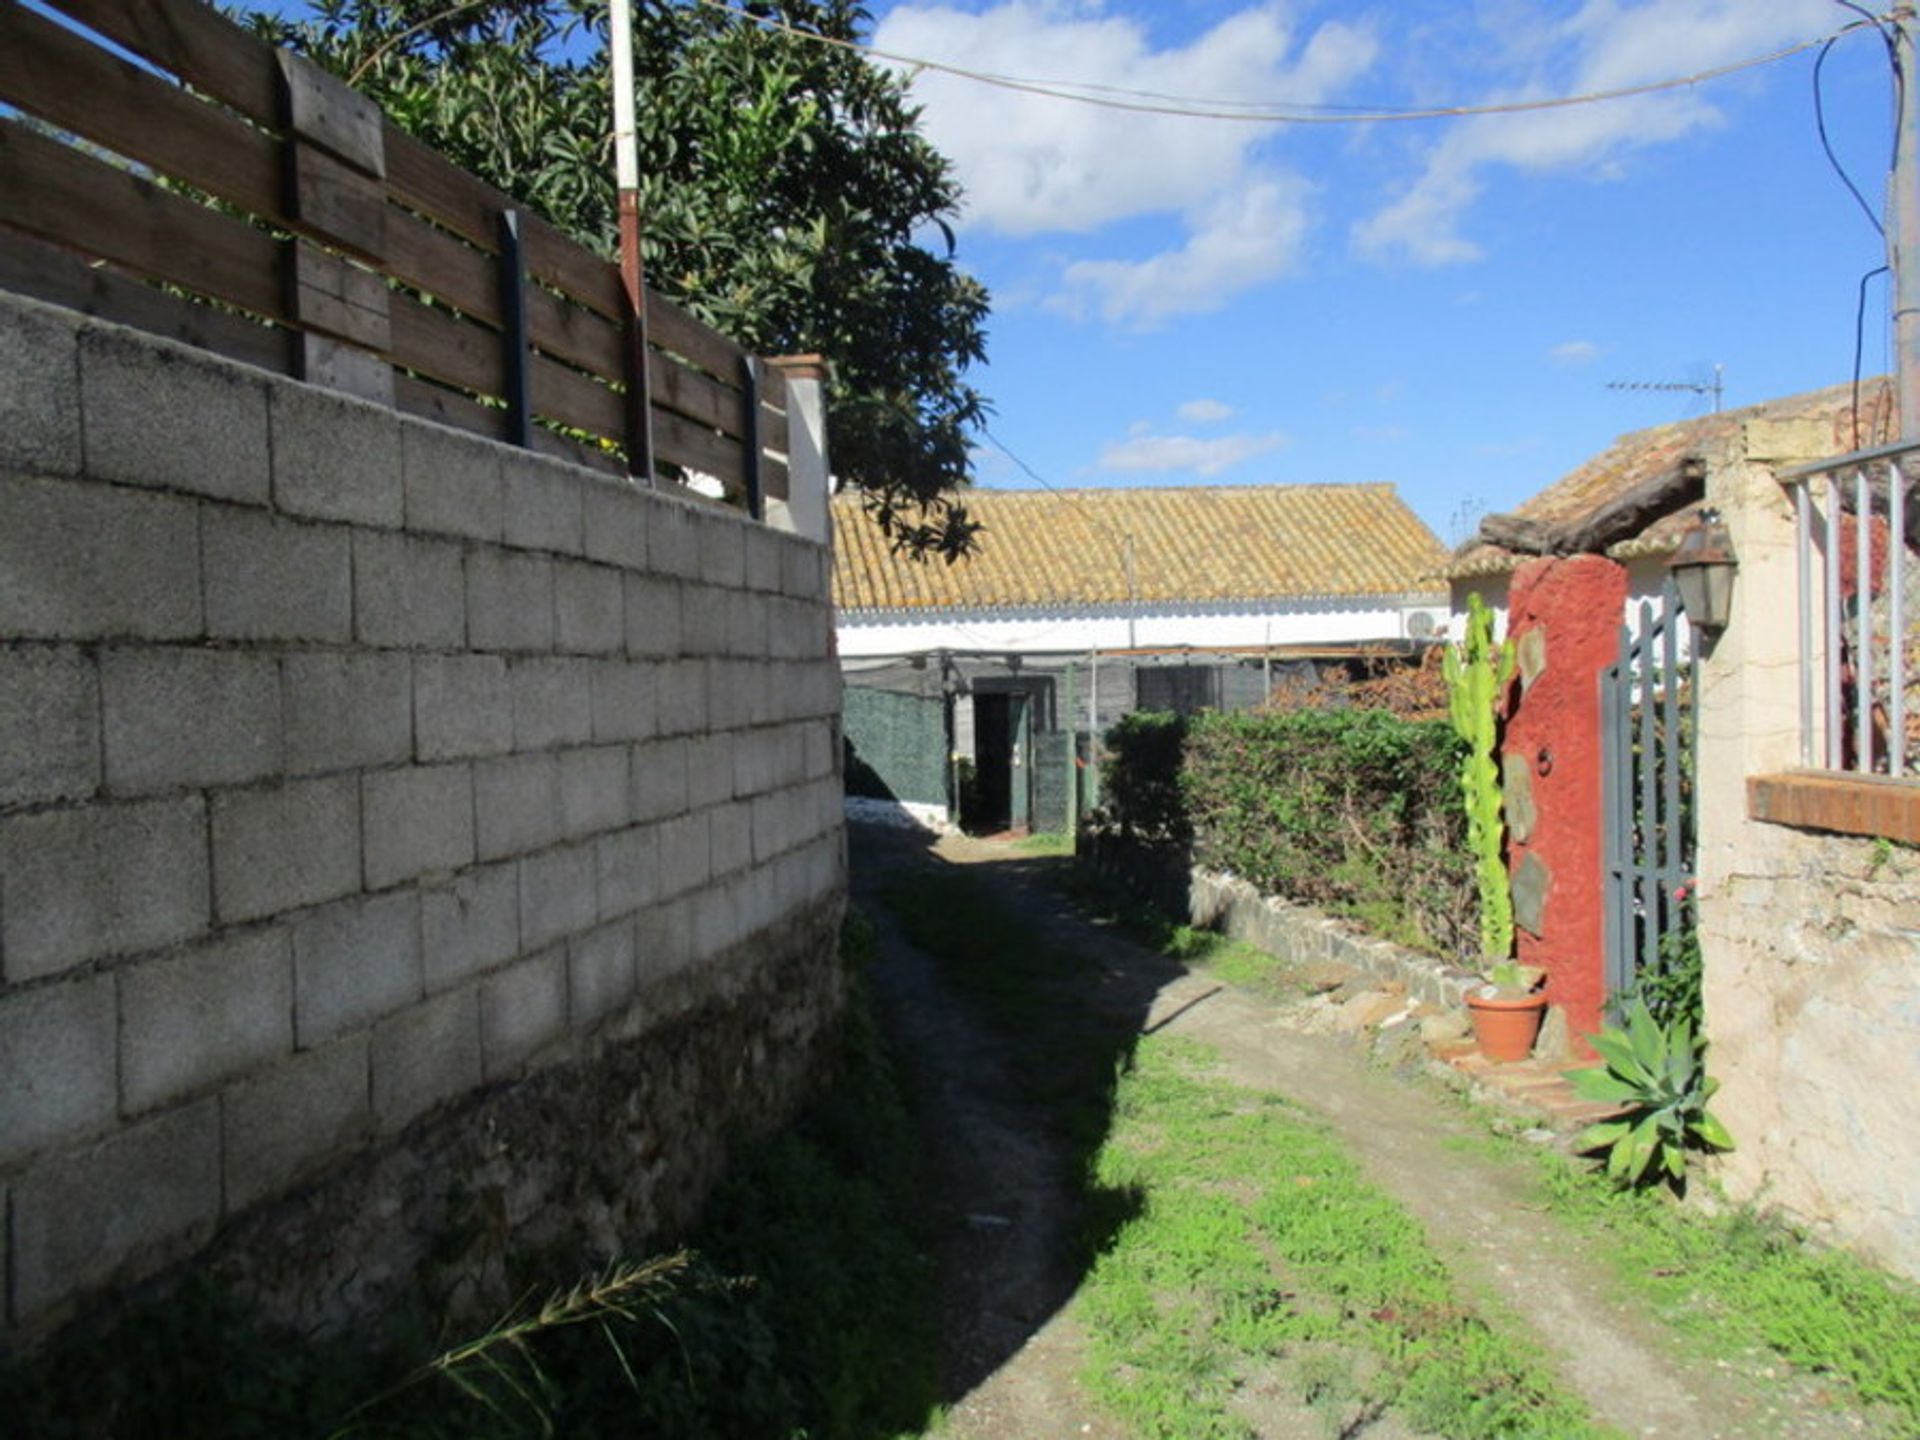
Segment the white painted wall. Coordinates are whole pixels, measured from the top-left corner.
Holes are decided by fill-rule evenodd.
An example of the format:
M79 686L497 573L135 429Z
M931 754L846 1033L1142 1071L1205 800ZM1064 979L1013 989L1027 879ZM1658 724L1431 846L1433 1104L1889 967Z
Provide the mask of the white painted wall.
M922 620L872 619L841 612L837 622L839 655L844 659L949 651L1064 654L1143 648L1218 647L1246 649L1407 639L1410 617L1423 614L1436 628L1447 620L1447 606L1436 597L1373 596L1349 600L1304 601L1270 607L1224 606L1138 612L1130 616L1122 611L1000 611L946 612Z

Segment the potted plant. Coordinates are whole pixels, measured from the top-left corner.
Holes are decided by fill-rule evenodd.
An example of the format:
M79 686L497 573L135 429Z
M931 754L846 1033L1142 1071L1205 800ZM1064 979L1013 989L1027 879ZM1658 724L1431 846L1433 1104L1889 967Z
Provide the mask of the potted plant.
M1523 965L1511 958L1495 962L1486 970L1483 984L1466 996L1477 1044L1487 1059L1500 1063L1528 1058L1537 1039L1547 1001L1542 989L1546 973L1538 967Z
M1462 643L1444 652L1451 722L1468 747L1460 770L1469 846L1474 856L1481 945L1486 983L1466 997L1481 1052L1494 1061L1519 1060L1530 1054L1543 1017L1545 998L1539 991L1545 972L1518 964L1511 957L1514 940L1512 905L1504 849L1503 799L1496 757L1499 700L1516 671L1513 643L1493 641L1492 613L1477 593L1469 595L1469 611Z

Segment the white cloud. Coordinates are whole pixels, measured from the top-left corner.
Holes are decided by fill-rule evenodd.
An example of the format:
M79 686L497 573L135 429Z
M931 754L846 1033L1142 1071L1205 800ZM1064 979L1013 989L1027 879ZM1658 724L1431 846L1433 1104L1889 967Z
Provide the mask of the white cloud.
M999 89L927 69L913 79L913 97L924 106L926 135L953 161L966 192L965 220L1013 235L1087 231L1129 216L1186 212L1205 206L1245 179L1266 127L1118 111ZM1306 34L1289 22L1284 5L1260 2L1234 13L1181 48L1154 49L1144 26L1134 19L1041 0L1005 0L975 14L945 5L903 4L889 11L873 34L875 48L1004 75L1228 99L1282 96L1304 103L1322 102L1373 64L1379 47L1368 28L1331 21Z
M1198 398L1179 405L1177 411L1178 417L1191 423L1207 424L1223 422L1234 414L1233 408L1213 398Z
M1423 171L1399 197L1352 230L1357 250L1377 258L1402 257L1426 266L1477 259L1482 247L1461 232L1464 217L1484 190L1483 173L1496 165L1529 172L1582 171L1597 179L1617 178L1623 156L1721 122L1720 111L1694 88L1554 110L1474 118L1455 124L1427 154ZM1483 99L1496 102L1600 91L1665 80L1744 58L1833 29L1834 11L1828 0L1660 0L1631 5L1624 0L1587 0L1563 21L1542 20L1524 45L1504 36L1506 53L1529 60L1527 76ZM1503 27L1520 23L1521 10L1500 6L1495 17Z
M1097 466L1104 471L1145 473L1190 472L1209 478L1245 461L1289 445L1290 437L1278 431L1264 434L1240 434L1209 438L1178 435L1140 435L1104 447Z
M1175 316L1216 311L1237 293L1287 273L1295 267L1307 227L1306 185L1290 177L1269 177L1222 194L1189 217L1186 244L1143 260L1091 260L1071 262L1063 272L1064 293L1050 304L1067 314L1080 315L1092 307L1108 322L1149 330Z
M1557 365L1568 366L1584 365L1596 359L1600 349L1595 343L1585 340L1572 340L1554 346L1548 353L1549 359Z

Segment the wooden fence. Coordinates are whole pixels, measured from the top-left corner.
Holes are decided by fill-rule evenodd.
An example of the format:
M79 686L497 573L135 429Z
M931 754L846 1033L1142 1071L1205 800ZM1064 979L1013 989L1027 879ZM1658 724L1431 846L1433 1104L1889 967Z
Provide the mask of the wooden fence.
M649 438L654 466L716 476L729 499L754 511L787 492L785 384L782 373L651 292L640 315L628 301L618 269L397 128L375 104L305 58L263 43L199 0L43 0L91 36L10 0L0 0L0 102L18 113L0 122L0 285L487 435L646 477ZM147 63L129 63L96 36Z

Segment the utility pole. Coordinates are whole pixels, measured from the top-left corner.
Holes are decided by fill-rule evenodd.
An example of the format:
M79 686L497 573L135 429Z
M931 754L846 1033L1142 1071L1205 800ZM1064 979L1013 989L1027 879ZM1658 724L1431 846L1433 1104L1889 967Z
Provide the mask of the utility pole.
M631 0L612 0L609 16L609 57L613 107L620 272L629 310L626 340L626 395L629 474L644 485L654 484L648 321L641 244L642 240L633 77Z
M1920 19L1911 5L1903 5L1889 15L1886 23L1893 27L1894 49L1900 78L1895 85L1898 104L1895 156L1888 207L1887 240L1894 285L1894 332L1898 386L1900 436L1905 442L1920 439L1920 92L1920 66L1915 63L1920 50Z

